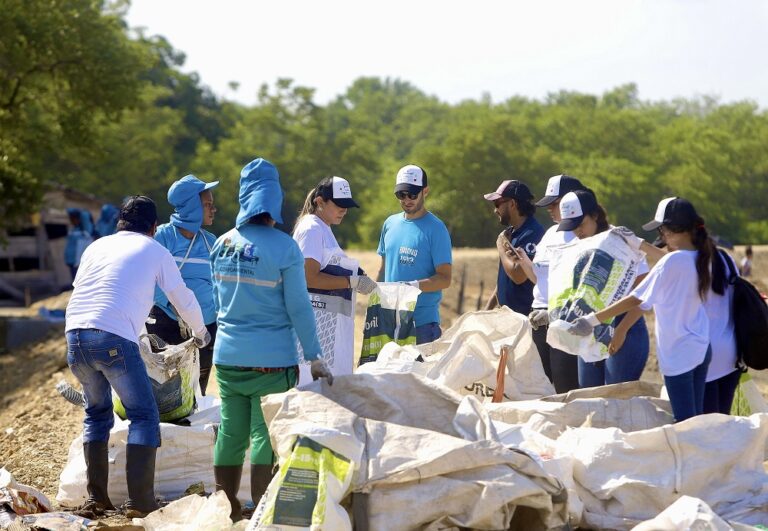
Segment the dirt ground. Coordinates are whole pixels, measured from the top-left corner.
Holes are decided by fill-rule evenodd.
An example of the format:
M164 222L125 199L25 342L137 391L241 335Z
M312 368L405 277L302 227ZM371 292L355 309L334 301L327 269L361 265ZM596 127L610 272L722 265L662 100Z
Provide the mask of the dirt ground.
M11 471L18 482L32 486L40 490L54 502L58 487L59 476L66 462L68 447L82 429L83 410L66 402L55 389L56 383L63 379L77 385L66 364L66 344L62 329L52 331L43 341L0 355L0 465ZM441 312L444 329L451 325L458 315L460 285L462 275L466 276L463 309L469 311L483 305L495 287L497 268L497 257L494 250L480 249L456 249L454 253L454 272L453 285L444 294ZM752 279L763 292L768 291L768 246L755 247L754 274ZM0 315L35 315L40 307L64 308L68 299L67 293L39 302L27 309L0 309ZM372 252L350 252L352 256L360 260L362 267L372 275L378 271L379 257ZM644 380L660 382L655 356L651 356L643 376ZM763 394L768 396L768 371L753 374ZM362 321L365 310L365 300L360 300L357 305L358 323ZM112 525L127 524L123 518L110 518L106 522ZM734 254L739 261L743 255L743 248L736 247ZM358 353L362 334L361 330L356 337Z

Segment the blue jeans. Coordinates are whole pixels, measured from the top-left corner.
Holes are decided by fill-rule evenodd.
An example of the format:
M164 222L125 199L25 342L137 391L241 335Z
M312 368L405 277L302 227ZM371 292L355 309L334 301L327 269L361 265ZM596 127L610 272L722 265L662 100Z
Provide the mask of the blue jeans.
M663 376L672 408L675 421L679 422L700 414L704 413L704 395L706 375L711 358L711 347L709 347L704 359L701 364L687 372L674 376Z
M149 378L137 344L114 334L96 329L76 329L66 333L68 347L67 360L72 372L82 384L86 403L83 442L108 442L110 429L114 426L114 418L111 388L115 390L125 408L126 414L130 422L127 443L155 447L160 447L159 414Z
M742 374L740 370L734 370L734 371L718 379L706 383L704 395L704 413L715 413L730 414L731 409L734 396Z
M641 317L627 332L625 342L616 353L604 360L596 362L585 362L580 356L578 360L578 375L580 387L592 387L639 380L645 367L649 354L649 339L647 327L644 318ZM621 321L617 320L616 324Z
M429 343L440 338L442 334L439 324L435 322L420 325L415 327L416 344L420 344Z

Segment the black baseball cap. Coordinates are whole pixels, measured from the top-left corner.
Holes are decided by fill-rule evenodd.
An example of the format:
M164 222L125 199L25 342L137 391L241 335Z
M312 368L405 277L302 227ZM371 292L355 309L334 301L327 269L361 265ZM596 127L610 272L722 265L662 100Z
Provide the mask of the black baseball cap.
M335 176L324 180L318 185L317 192L317 196L321 197L326 200L331 200L333 203L342 208L359 208L359 205L353 200L349 183L347 180L340 177Z
M484 198L489 201L494 201L503 197L518 199L524 201L530 201L534 197L526 184L517 180L504 180L494 192L484 194Z
M642 226L643 230L648 231L652 231L657 229L663 225L669 225L677 227L692 227L701 220L694 207L687 199L676 197L662 199L659 203L653 220L650 221Z
M568 175L562 174L550 178L545 192L545 196L534 204L538 207L546 207L569 192L585 189L585 186L576 178Z

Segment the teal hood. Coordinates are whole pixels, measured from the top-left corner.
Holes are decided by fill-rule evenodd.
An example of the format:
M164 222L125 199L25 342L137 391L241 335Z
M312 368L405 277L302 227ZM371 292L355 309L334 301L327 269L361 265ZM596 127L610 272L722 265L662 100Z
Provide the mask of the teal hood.
M167 197L169 203L174 207L175 211L171 216L169 224L189 231L195 233L200 230L203 219L203 209L201 200L199 194L205 190L211 189L219 185L218 181L207 183L190 174L174 182L169 189Z
M240 228L247 223L249 219L259 214L267 212L278 224L283 222L281 215L283 194L280 184L278 169L270 162L262 158L257 158L249 163L242 169L240 179L239 199L240 209L236 221L236 228Z

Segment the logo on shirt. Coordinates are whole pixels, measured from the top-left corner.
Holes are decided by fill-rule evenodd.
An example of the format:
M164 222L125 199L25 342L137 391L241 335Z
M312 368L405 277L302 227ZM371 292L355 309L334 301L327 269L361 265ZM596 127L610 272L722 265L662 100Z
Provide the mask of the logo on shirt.
M418 254L418 249L414 249L406 246L401 246L399 249L399 263L402 265L414 265L416 258Z
M259 261L259 257L255 255L254 246L251 244L233 243L229 238L223 242L222 247L218 255L219 258L229 258L233 261L250 262L254 264Z
M525 244L524 249L526 253L530 256L531 256L535 255L536 251L536 243L532 242L529 242Z

